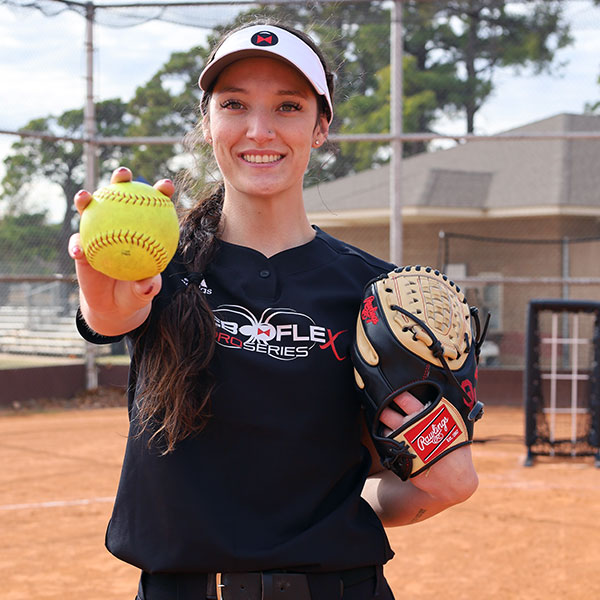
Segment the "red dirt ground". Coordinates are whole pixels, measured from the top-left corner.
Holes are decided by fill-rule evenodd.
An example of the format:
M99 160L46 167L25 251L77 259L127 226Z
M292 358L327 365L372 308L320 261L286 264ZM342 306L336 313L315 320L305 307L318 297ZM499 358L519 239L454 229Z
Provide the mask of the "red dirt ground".
M481 487L470 500L418 525L387 530L397 556L386 566L386 573L398 600L519 599L533 600L551 598L578 600L600 598L600 469L594 468L592 459L542 459L532 468L524 468L523 417L521 409L490 406L475 433L479 439L496 438L490 442L474 444L473 450ZM127 428L125 407L94 409L30 411L0 414L0 450L3 464L0 473L0 586L3 600L134 600L138 577L137 570L114 559L104 548L104 533L117 484Z

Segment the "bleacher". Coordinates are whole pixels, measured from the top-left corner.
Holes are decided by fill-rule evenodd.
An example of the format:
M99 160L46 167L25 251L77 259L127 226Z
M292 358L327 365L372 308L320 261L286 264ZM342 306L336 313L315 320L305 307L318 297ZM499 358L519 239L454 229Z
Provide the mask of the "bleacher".
M64 307L54 307L48 306L40 307L0 306L0 353L72 357L81 357L85 355L86 343L80 336L76 328L73 315L65 314ZM103 352L110 352L110 346L101 350Z

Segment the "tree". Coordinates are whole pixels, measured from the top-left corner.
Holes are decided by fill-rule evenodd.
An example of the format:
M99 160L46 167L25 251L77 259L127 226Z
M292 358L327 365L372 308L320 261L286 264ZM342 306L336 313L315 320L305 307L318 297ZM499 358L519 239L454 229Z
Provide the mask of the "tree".
M133 120L128 130L129 136L172 136L181 138L194 127L199 117L198 109L201 93L197 84L199 74L208 55L208 48L197 46L186 52L174 52L169 59L147 83L137 88L135 95L129 103L128 108ZM134 173L152 182L159 177L173 177L178 169L173 163L173 158L181 148L167 145L156 146L142 145L133 148L130 166Z
M297 4L287 6L281 5L251 9L240 14L230 26L215 29L217 37L225 30L244 24L253 18L270 18L307 32L318 42L328 62L336 73L336 95L334 99L338 105L350 97L363 94L376 85L377 71L389 64L389 48L390 12L384 1L374 0L368 3L363 2L338 4L313 2L305 5Z
M585 113L590 114L600 114L600 100L595 102L587 102L584 107ZM600 0L593 0L596 6L600 6ZM597 82L600 86L600 75L597 80Z
M593 115L598 114L600 114L600 101L595 101L597 102L586 102L584 106L584 113L587 114ZM600 85L600 77L598 77L597 83Z
M33 213L13 216L9 215L0 220L0 272L21 274L28 273L40 274L54 272L58 251L55 241L59 233L60 225L47 225L45 213ZM13 259L18 256L20 260L18 262Z
M369 3L346 3L333 5L329 3L315 3L308 6L278 6L248 11L239 16L234 26L247 22L249 17L270 17L308 32L317 40L328 61L336 73L336 91L334 99L336 110L332 130L342 133L389 133L390 71L390 12L387 2L373 1ZM413 57L405 57L404 109L404 131L429 131L439 112L449 106L439 102L443 95L430 86L459 85L452 65L436 65L418 72ZM340 177L352 172L368 168L389 159L389 145L378 143L342 143L337 151L314 154L305 180L307 184ZM425 144L405 145L405 153L409 154L425 150Z
M382 8L383 2L335 5L324 4L264 7L243 12L229 25L217 27L208 38L205 46L198 46L186 52L176 52L145 85L139 87L129 105L129 111L134 117L127 134L138 136L183 136L194 127L199 117L198 106L201 95L197 85L197 78L208 56L209 50L225 31L256 18L271 18L310 32L320 43L330 63L336 66L336 96L338 106L342 106L345 100L370 93L378 86L378 71L389 64L389 11ZM173 157L180 148L148 145L134 148L130 166L138 174L151 181L158 176L173 176L180 165ZM353 170L353 165L341 157L319 153L310 164L306 181L330 179L341 176ZM341 118L336 118L333 129L341 127ZM344 130L351 131L347 122Z
M498 68L528 69L536 73L554 68L556 51L570 42L568 26L563 22L562 11L565 0L526 0L516 3L504 0L404 0L404 132L431 132L439 115L455 111L465 111L468 132L473 132L475 115L493 90L493 75ZM332 130L347 133L381 133L389 131L389 62L390 12L386 1L374 0L368 3L320 3L280 5L251 10L239 15L234 26L256 15L272 17L307 31L316 38L337 74L335 101L337 108ZM214 42L228 26L215 29L206 45L175 53L145 85L139 87L128 105L120 100L108 100L97 105L98 135L161 136L183 137L197 121L200 92L197 87L197 77ZM2 200L18 213L21 200L28 189L28 182L45 177L62 187L66 206L62 238L70 234L73 215L70 198L83 182L82 145L69 142L52 142L30 138L14 143L12 155L7 158ZM177 162L180 146L141 145L136 147L100 147L100 158L106 171L120 163L128 164L136 173L151 182L158 177L173 176L182 165ZM386 160L389 153L385 145L344 144L339 151L314 153L306 180L310 182L336 178ZM83 111L74 109L59 116L33 120L26 128L77 137L82 137ZM426 144L405 145L405 153L426 150Z
M377 132L386 133L390 131L390 66L388 65L376 73L375 89L368 95L354 96L341 105L338 111L342 120L341 133L370 133ZM427 127L435 120L439 106L435 91L428 85L429 73L417 70L415 56L404 56L403 63L404 84L403 113L403 130L410 132L422 131L421 126L425 123ZM352 165L353 170L360 171L389 161L389 145L375 142L366 142L355 144L345 142L341 144L342 154ZM424 144L404 145L405 156L424 151Z
M512 3L508 0L445 0L441 2L424 3L416 0L406 2L406 26L405 51L417 58L419 68L430 68L432 62L441 61L445 64L451 63L460 69L461 85L448 88L447 99L466 114L466 131L471 134L474 130L474 117L494 89L493 78L497 68L513 68L518 73L530 68L533 74L554 72L556 52L572 42L568 25L563 18L564 0L523 0L518 3Z
M73 195L84 186L85 170L83 164L83 147L81 143L61 140L56 141L29 137L24 137L12 145L10 154L4 162L6 172L2 182L3 191L0 200L6 204L9 216L22 214L33 185L37 182L46 181L57 185L63 191L65 210L59 234L56 239L58 260L57 271L65 274L73 270L72 262L65 253L66 242L73 230L73 219L76 213L72 204ZM83 134L83 109L68 110L58 117L50 116L31 120L22 130L46 133L53 136L64 136L70 138L81 138ZM107 136L121 135L126 126L127 119L126 106L121 100L113 99L98 103L96 107L96 118L98 134ZM98 159L104 170L111 170L124 161L131 150L126 146L101 146L98 152Z

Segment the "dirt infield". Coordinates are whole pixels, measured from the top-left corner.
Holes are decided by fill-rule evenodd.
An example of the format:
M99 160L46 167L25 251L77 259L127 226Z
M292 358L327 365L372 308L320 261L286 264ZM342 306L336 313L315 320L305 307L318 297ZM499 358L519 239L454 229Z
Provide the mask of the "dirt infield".
M388 530L396 555L385 571L398 600L517 599L535 600L549 597L578 600L600 598L600 470L594 468L592 459L541 460L532 468L523 468L522 411L516 407L489 407L477 428L478 438L496 438L490 442L474 445L474 454L480 478L480 488L471 500L421 524ZM116 488L127 428L125 408L107 408L98 410L75 410L0 416L0 537L1 597L5 600L134 600L138 576L137 570L111 557L103 547L104 532Z

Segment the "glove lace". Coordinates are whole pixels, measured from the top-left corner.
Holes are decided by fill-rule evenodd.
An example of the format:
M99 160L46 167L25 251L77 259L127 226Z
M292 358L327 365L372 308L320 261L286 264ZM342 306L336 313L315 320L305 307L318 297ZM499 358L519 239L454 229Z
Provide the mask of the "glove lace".
M451 381L456 387L467 403L470 404L472 400L461 386L445 358L443 345L428 325L422 320L399 305L391 304L390 308L403 314L412 320L426 332L433 342L427 346L431 351L433 356L439 360L445 372ZM473 321L475 321L475 336L474 343L476 355L478 357L488 329L490 315L489 313L482 333L478 312L476 307L471 307L470 311ZM472 422L478 420L483 414L483 404L477 400L468 417ZM417 340L414 325L406 328L413 333L413 339ZM466 352L470 352L470 346L467 342L467 348Z
M472 305L469 310L473 319L475 323L476 330L475 335L475 345L476 357L479 358L480 351L483 344L487 335L491 316L488 312L484 325L482 332L481 327L479 316L478 308Z

